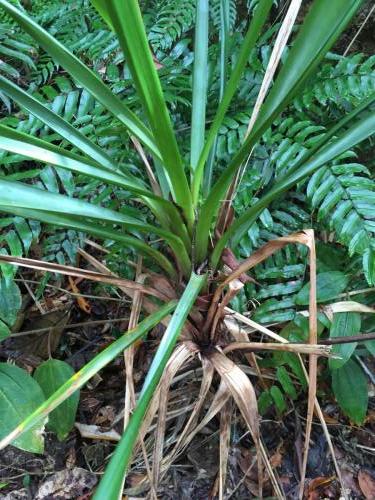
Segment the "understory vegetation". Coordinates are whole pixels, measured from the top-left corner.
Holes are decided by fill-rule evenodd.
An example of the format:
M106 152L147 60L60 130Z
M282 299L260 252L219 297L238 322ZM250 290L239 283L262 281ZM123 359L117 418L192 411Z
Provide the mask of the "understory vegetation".
M101 500L121 498L122 492L156 498L163 480L207 424L215 422L220 445L212 497L229 498L228 476L231 443L246 431L257 474L249 489L254 497L302 498L309 484L305 481L312 422L320 423L328 441L339 491L346 494L319 399L338 403L340 420L361 427L368 417L375 339L375 55L342 49L340 37L366 2L355 0L274 1L270 0L122 0L0 1L0 351L0 448L11 446L37 454L44 452L46 431L65 442L74 429L80 409L80 390L110 366L125 383L121 432L99 471L104 473L92 497ZM34 328L37 335L25 334L30 303L44 316L56 311L65 295L87 322L97 300L127 301L127 332L112 325L80 366L67 362L67 343L62 335L70 313L52 317L53 327L64 325L55 337L48 322ZM284 490L259 425L266 416L282 420L300 404L307 415L296 496ZM38 348L36 361L17 361L13 354L35 354ZM173 396L177 390L190 394L176 402ZM135 470L138 482L128 480Z

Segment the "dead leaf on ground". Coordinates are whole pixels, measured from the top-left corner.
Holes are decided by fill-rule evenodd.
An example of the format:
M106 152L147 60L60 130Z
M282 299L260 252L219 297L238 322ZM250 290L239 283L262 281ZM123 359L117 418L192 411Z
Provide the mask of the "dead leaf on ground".
M84 312L88 314L91 312L91 306L87 300L82 296L81 297L79 289L76 283L72 278L71 276L68 276L69 283L71 289L74 294L77 294L75 298L80 309Z
M375 499L375 481L374 477L364 470L360 470L358 474L358 480L360 488L362 492L366 499L367 500L371 500Z
M49 328L49 330L34 334L17 336L10 339L9 345L12 349L19 350L23 353L32 354L46 360L52 352L52 355L59 345L61 336L67 324L70 317L70 308L66 305L60 309L51 311L30 320L25 328L27 328L27 331Z
M277 450L270 458L270 463L272 467L272 468L276 468L280 466L281 465L283 460L283 456L279 450Z
M321 493L320 489L329 485L334 481L335 477L335 476L328 477L324 477L320 476L322 477L317 477L312 480L309 484L308 486L307 499L310 500L319 500L320 497L321 499Z
M102 429L96 425L89 425L77 422L76 421L75 426L79 431L82 437L88 439L108 441L119 441L121 438L120 434L114 430L109 430L107 431Z
M76 467L76 468L63 470L56 473L51 476L41 484L35 496L35 500L45 500L53 498L55 500L62 500L74 498L77 498L91 491L97 482L97 477L92 473L84 469Z

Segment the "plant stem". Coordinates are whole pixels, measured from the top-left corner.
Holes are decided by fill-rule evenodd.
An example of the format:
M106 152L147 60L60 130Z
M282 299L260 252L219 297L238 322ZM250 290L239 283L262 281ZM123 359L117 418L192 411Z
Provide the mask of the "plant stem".
M355 335L343 338L341 337L334 338L321 340L320 339L319 344L327 345L342 344L361 342L363 342L375 339L375 333L373 332L371 333L365 333L357 335Z
M193 273L178 304L160 344L147 375L138 401L136 407L121 439L108 465L104 475L94 496L94 500L104 500L121 498L121 493L124 473L126 473L132 455L132 451L136 441L146 412L160 380L187 317L199 293L206 281L206 275L197 275Z

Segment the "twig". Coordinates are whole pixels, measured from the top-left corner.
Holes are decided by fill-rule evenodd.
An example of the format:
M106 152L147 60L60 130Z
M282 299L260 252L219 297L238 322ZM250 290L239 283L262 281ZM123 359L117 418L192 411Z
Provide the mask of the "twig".
M359 356L355 356L356 358L356 359L361 366L362 368L369 378L372 384L375 384L375 379L374 375L371 370L370 370L366 364Z
M370 10L368 14L363 22L359 28L349 44L345 50L343 54L343 57L345 57L348 53L355 41L358 37L365 25L373 13L375 9L375 3L372 8Z
M165 301L165 296L158 291L149 287L144 286L124 278L120 278L110 274L109 275L69 266L32 259L20 257L4 255L0 255L0 261L8 263L12 265L35 269L42 271L49 271L65 275L72 276L98 282L101 282L116 286L120 288L126 288L130 290L138 290L145 294L152 295Z
M116 323L128 320L130 317L123 317L121 318L110 319L100 320L96 320L84 322L74 323L68 324L61 326L61 329L64 330L72 328L77 328L83 326L94 326L103 325L107 323ZM14 337L18 337L28 335L43 333L49 332L50 330L58 325L58 322L57 324L42 328L14 333L9 336Z
M363 342L375 339L375 333L365 333L357 335L356 335L345 337L346 338L340 337L321 340L320 339L319 344L328 345L343 344L359 342Z
M72 297L78 297L78 296L90 299L110 301L120 302L124 302L128 301L124 298L121 298L102 296L88 294L76 293L70 291L64 288L56 286L57 285L46 284L45 287L60 291ZM13 281L18 282L35 284L39 284L42 282L37 280L21 279L17 278Z

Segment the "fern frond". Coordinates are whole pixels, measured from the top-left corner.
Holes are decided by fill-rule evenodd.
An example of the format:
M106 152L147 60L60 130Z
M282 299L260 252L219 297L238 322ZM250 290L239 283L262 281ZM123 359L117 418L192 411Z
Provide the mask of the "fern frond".
M334 232L337 240L348 248L349 254L370 255L375 248L375 181L370 176L368 169L359 163L355 162L357 156L352 152L348 152L338 160L329 165L323 167L314 174L307 185L307 196L313 209L317 211L317 218ZM370 263L366 262L367 268Z
M371 94L375 89L375 56L366 57L362 54L357 54L347 57L338 56L338 61L334 65L332 61L324 65L314 79L310 87L304 89L303 94L294 101L294 105L299 112L306 111L311 111L319 116L330 110L327 108L346 110Z
M222 0L213 0L210 4L210 15L214 25L217 29L220 25L221 21L221 15L220 13ZM229 31L233 31L234 29L237 17L237 8L235 0L228 0L229 6L228 4L229 14Z
M177 0L173 2L166 0L158 0L154 2L152 10L154 17L153 22L148 31L149 40L155 52L164 51L171 48L174 43L185 33L192 28L195 18L195 0ZM151 11L149 16L153 17Z

